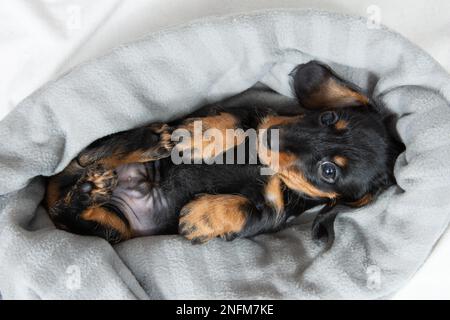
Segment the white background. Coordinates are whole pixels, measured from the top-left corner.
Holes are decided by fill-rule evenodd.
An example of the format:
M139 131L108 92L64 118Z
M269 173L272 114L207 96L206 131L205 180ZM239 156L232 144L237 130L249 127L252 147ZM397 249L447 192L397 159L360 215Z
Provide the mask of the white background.
M370 15L370 5L380 9L382 23L399 32L424 49L450 71L450 0L426 0L371 0L222 0L86 0L0 0L0 120L23 99L43 84L83 61L104 54L117 45L137 39L151 31L210 15L228 14L266 8L287 7L315 8L366 16ZM431 299L450 299L450 232L446 233L426 263L405 288L394 297L401 299L426 298Z

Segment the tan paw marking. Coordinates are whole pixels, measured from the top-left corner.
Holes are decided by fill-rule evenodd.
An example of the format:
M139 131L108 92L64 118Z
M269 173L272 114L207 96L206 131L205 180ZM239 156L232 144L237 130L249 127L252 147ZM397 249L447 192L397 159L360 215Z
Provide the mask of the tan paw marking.
M178 151L191 152L191 159L212 159L227 150L241 144L245 141L245 132L237 127L238 121L235 116L225 112L222 112L217 115L205 117L194 118L190 118L184 121L184 123L176 129L185 130L189 136L187 137L180 131L183 138L174 146Z
M245 197L238 195L204 195L190 202L182 208L180 215L179 228L179 233L194 243L203 243L216 237L222 237L230 240L238 233L242 230L245 224L247 215L245 208L249 201Z
M158 144L150 149L143 153L143 157L149 159L146 161L152 161L157 160L170 155L171 150L173 149L174 145L173 141L171 139L172 132L172 128L165 124L154 124L149 126L149 129L153 131L154 133L159 135L160 139Z
M93 188L90 192L90 195L94 203L95 202L102 202L107 200L111 195L117 184L117 175L113 170L107 169L101 165L96 165L89 169L83 182L89 182L93 184Z

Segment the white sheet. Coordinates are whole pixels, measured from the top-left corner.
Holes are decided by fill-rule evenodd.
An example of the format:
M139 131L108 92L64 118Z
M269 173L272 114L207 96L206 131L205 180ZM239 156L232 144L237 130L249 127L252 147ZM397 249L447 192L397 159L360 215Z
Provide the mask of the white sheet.
M2 3L0 10L0 119L4 117L17 103L44 83L55 78L72 67L86 60L103 54L113 47L136 39L149 32L211 14L225 14L263 8L278 7L313 7L335 11L369 16L375 20L381 17L381 22L400 32L427 51L450 71L450 20L447 15L450 10L450 2L443 0L434 0L432 8L426 0L400 1L347 0L344 5L342 1L284 0L146 0L99 0L95 1L83 0L17 0ZM437 246L427 262L406 287L394 297L398 299L427 298L450 299L450 279L447 274L450 267L450 259L448 252L450 245L450 232L446 233Z

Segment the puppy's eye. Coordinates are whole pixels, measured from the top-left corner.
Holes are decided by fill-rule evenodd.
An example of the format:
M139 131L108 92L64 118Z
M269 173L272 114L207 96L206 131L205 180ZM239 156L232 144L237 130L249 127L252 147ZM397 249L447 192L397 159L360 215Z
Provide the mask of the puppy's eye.
M321 124L327 126L329 126L335 124L338 120L338 115L333 111L326 111L321 114L319 118Z
M319 169L319 175L323 181L330 183L334 183L337 177L338 172L337 168L335 164L331 162L324 162L320 164Z

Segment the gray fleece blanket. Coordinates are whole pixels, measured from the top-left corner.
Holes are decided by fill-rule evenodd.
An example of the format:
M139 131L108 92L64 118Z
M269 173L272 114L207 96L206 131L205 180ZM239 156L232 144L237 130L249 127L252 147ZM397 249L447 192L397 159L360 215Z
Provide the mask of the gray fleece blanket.
M450 77L433 59L401 36L383 27L377 29L363 19L316 11L278 10L204 20L152 34L137 42L119 47L106 56L80 66L31 95L0 123L0 290L4 298L62 299L75 298L157 299L174 298L387 298L406 283L423 263L448 224L450 217L450 108ZM407 148L396 163L395 174L399 185L384 192L372 205L358 209L341 209L335 224L336 238L332 247L327 248L311 241L309 220L300 220L281 232L228 242L217 239L205 245L194 246L179 236L155 236L135 239L113 247L100 238L78 236L55 229L40 204L44 191L44 176L52 175L62 170L80 150L94 140L108 134L155 121L166 121L185 114L202 105L236 94L260 82L285 95L291 95L288 74L294 66L314 58L328 63L347 79L366 89L400 117L396 127Z

